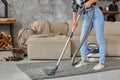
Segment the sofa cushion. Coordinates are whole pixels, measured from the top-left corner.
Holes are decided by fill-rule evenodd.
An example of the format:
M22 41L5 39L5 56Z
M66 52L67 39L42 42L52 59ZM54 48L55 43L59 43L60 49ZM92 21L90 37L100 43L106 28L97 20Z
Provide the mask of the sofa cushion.
M55 35L67 35L68 31L68 24L66 23L50 23L50 33L54 34Z
M107 56L120 56L120 36L109 36L105 37L107 40Z
M51 37L35 38L30 38L28 41L28 47L27 45L28 49L28 58L31 59L58 59L60 56L64 46L68 38L67 36L63 35L59 36ZM61 58L64 59L70 59L71 51L70 52L71 48L70 42L67 47L63 57Z
M49 34L49 26L50 26L48 21L40 20L39 21L35 21L31 24L31 28L35 31L36 34Z
M120 27L120 22L105 22L105 28L104 35L107 36L120 36L120 29L119 31Z
M80 36L83 23L83 21L79 21L78 24L78 25L75 30L73 35L76 36ZM70 32L71 32L72 28L72 21L67 21L68 25L69 23L69 27L68 36ZM94 33L94 29L93 29L90 34L92 36L96 35Z

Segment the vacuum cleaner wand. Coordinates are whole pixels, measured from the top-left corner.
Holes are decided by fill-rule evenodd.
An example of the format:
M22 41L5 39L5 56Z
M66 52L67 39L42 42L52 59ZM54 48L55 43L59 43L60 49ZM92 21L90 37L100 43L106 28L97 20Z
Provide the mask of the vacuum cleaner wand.
M75 30L76 26L73 26L73 27L70 33L69 32L69 36L65 45L60 56L56 65L53 69L44 69L45 74L49 76L53 75L53 73L54 75L56 70L57 70L61 60L68 45L68 43L69 43L71 38L72 38L74 30ZM77 18L77 22L78 22L80 18L83 13L85 8L84 7L82 8L78 11L79 13L78 17Z

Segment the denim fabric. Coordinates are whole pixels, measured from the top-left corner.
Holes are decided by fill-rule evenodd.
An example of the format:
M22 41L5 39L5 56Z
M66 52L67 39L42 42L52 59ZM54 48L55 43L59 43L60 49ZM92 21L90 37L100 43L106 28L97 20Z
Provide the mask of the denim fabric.
M96 39L99 46L99 52L100 58L99 59L99 63L104 64L105 60L106 46L104 39L104 18L102 13L98 6L93 6L95 7L94 10L95 8L94 13L92 20L92 22L90 26L92 27L89 32L89 35L92 29L93 27L96 35ZM91 10L87 10L84 16L84 19L81 33L80 37L80 41L81 41L84 35L87 25L89 21ZM87 42L86 40L80 50L82 62L83 60L84 62L87 58L87 52L88 54L87 46Z

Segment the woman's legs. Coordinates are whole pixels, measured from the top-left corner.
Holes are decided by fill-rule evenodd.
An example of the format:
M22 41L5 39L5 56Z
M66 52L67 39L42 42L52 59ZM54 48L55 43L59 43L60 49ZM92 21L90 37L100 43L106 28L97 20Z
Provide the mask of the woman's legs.
M100 64L104 64L105 60L106 47L104 39L104 19L102 14L99 8L96 8L95 11L93 20L93 24L96 35L97 42L99 46L99 56L100 54L99 62Z
M94 67L93 69L98 70L104 68L104 65L103 65L105 61L106 46L105 44L104 37L103 32L104 34L104 18L102 13L98 7L95 7L95 9L93 19L91 25L92 26L93 26L95 31L97 40L99 47L99 52L100 56L99 60L99 64ZM90 15L90 11L87 11L85 16L84 21L82 28L80 40L81 41L83 37L88 23ZM81 54L81 57L82 61L86 61L87 57L87 52L88 54L87 47L87 42L86 40L80 50ZM85 65L85 63L81 62L79 66L77 67L83 66L81 65ZM89 32L89 35L92 29L91 27L91 29Z
M84 20L81 32L80 41L80 43L83 38L85 33L88 26L89 19L90 13L90 11L86 12L84 19ZM86 41L85 40L80 50L81 56L82 61L86 61L87 57L88 50L87 49L87 38ZM88 33L89 35L91 31L93 26L92 25L92 21L90 26L91 28Z
M80 50L82 62L81 60L80 63L74 66L77 67L81 67L87 65L87 61L86 63L87 59L87 52L88 54L87 45L87 39L86 39L83 44ZM86 20L85 18L83 24L80 38L80 42L81 42L83 38L85 35L84 35L88 26L86 25L88 25L88 21L89 21L87 17ZM88 32L88 36L89 35L92 29L92 24L89 26L91 27Z
M82 62L81 60L80 63L74 66L77 67L81 67L85 65L87 65L87 62L86 64L88 50L87 49L87 39L86 39L83 44L80 50ZM90 11L87 11L85 15L83 24L81 32L80 41L81 43L82 40L85 35L84 35L88 26L89 19ZM89 31L88 32L88 37L92 29L92 21L90 27L91 27Z

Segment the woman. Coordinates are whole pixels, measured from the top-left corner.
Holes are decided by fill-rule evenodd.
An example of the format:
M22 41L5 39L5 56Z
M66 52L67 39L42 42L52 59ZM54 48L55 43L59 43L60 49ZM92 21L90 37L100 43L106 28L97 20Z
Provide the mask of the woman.
M106 47L104 39L104 33L103 35L104 31L104 18L102 13L98 6L96 4L99 0L87 0L89 1L85 1L84 5L86 9L84 17L84 19L81 33L80 40L81 41L84 35L89 19L90 18L91 8L90 8L92 4L95 4L94 7L94 14L92 20L91 27L94 28L95 33L96 35L96 39L99 46L99 53L100 57L99 59L99 63L95 65L96 66L92 69L97 70L99 70L103 68L104 68L105 59ZM76 65L74 66L77 67L81 67L87 65L87 52L88 54L87 47L87 41L85 41L80 50L81 56L81 61ZM76 22L77 14L77 6L75 9L75 6L73 8L73 26L77 26L78 23ZM79 0L75 1L77 0L72 0L73 5L75 5L77 3L78 3L78 6L80 2L84 0Z

